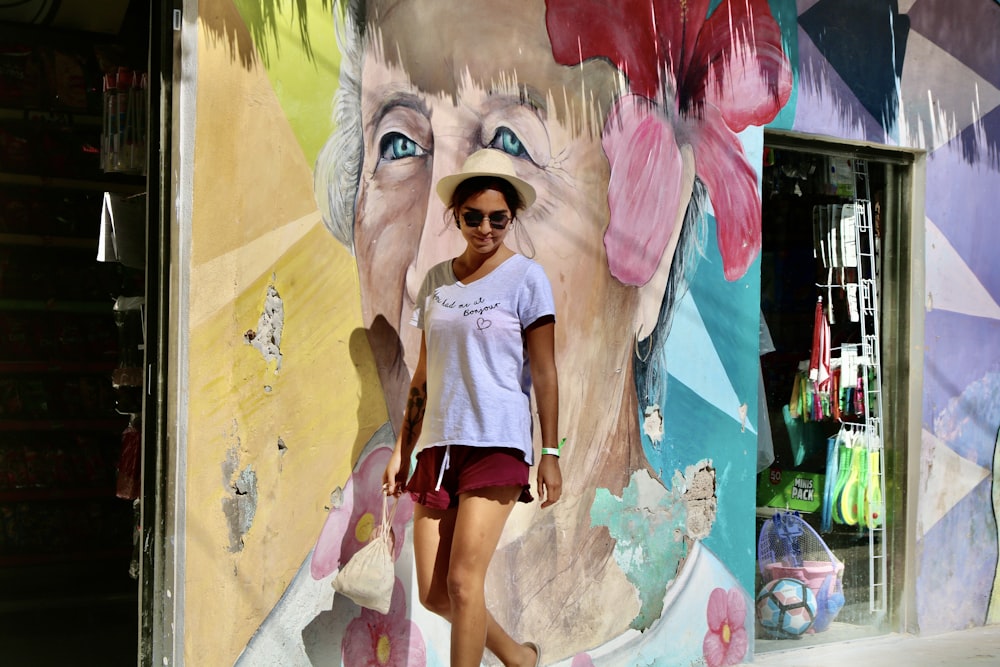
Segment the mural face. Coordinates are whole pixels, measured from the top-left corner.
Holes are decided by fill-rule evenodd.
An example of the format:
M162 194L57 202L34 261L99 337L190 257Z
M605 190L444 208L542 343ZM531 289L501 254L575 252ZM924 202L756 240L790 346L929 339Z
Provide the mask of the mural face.
M528 638L541 627L550 627L548 655L569 655L639 630L666 635L664 594L691 560L694 544L711 534L717 511L714 455L729 466L726 442L690 441L676 468L664 470L658 451L664 438L666 339L686 283L706 207L715 210L720 278L741 279L760 248L760 210L755 173L735 133L773 118L790 91L790 70L766 2L722 4L709 15L709 2L689 3L685 12L668 3L637 3L610 12L602 3L432 3L401 1L372 3L350 9L344 33L353 62L345 64L337 100L339 130L321 154L316 171L317 190L327 224L357 256L364 323L377 363L391 421L396 430L419 345L419 329L408 326L417 290L428 268L462 250L462 238L432 190L438 179L457 170L468 155L482 147L500 148L515 158L518 175L534 185L539 200L518 218L506 243L541 263L551 279L557 304L557 358L561 379L561 432L566 438L564 499L549 511L525 507L514 514L491 570L492 611L513 635ZM741 637L739 647L713 645L712 656L744 656L746 605L729 605L741 618L736 632L705 626L709 595L721 582L735 597L747 593L725 567L704 566L723 581L691 581L688 595L698 608L699 637ZM749 311L756 341L756 295L743 293L722 318ZM736 403L726 406L732 439L743 431ZM315 553L328 553L336 533L325 530ZM753 401L755 388L740 390L744 403ZM702 549L700 559L710 563L718 556ZM739 92L725 88L728 79L739 81ZM702 658L700 641L691 656Z

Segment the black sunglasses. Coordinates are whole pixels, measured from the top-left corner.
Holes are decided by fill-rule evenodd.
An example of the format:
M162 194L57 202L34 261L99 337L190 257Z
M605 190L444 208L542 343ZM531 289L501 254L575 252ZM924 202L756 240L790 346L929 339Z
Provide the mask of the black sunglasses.
M487 215L479 211L469 210L462 213L461 216L466 226L474 228L480 227L484 219L488 219L490 227L495 230L503 230L512 219L508 213L501 211L496 211Z

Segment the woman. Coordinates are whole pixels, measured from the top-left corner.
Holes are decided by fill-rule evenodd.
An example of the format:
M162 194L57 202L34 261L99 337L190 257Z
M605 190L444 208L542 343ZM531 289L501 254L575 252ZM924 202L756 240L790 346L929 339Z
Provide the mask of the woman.
M411 322L423 331L417 364L412 377L402 427L383 479L386 493L397 495L407 490L415 502L413 537L419 595L423 606L451 622L451 666L478 666L487 647L507 666L540 665L540 651L534 643L516 643L488 612L485 602L485 582L489 564L515 502L532 502L528 474L534 460L530 390L534 386L542 446L536 486L544 509L560 499L562 482L558 458L558 387L554 353L554 303L550 285L539 264L514 252L503 243L519 212L535 200L534 188L516 176L511 159L501 151L486 148L470 155L458 173L440 179L435 190L453 216L467 246L461 254L430 269L419 291ZM412 452L418 451L416 469L407 481Z
M506 232L504 244L545 266L560 319L555 342L560 374L559 435L572 444L560 460L563 483L559 502L543 511L540 503L518 504L508 519L488 573L488 606L494 618L514 637L544 640L545 659L553 661L621 635L639 610L638 596L610 554L614 544L603 527L592 527L590 513L596 487L620 494L633 470L643 462L636 424L635 394L629 387L636 303L641 289L619 283L609 274L601 232L607 225L608 162L601 148L600 128L618 78L611 64L594 61L572 69L553 62L545 35L544 2L432 3L387 1L362 3L360 27L343 31L352 40L342 65L335 132L316 165L316 189L326 224L357 260L362 322L371 347L395 440L401 429L410 383L420 352L420 329L409 325L423 278L434 265L465 252L465 242L434 189L440 178L457 173L468 156L486 147L507 152L519 177L532 185L537 197ZM334 573L341 544L332 532L318 541L312 563L317 581ZM451 633L443 620L418 607L410 612L428 639ZM448 51L424 58L421 35L432 33L449 46ZM468 25L505 25L485 41ZM578 379L567 391L566 377Z

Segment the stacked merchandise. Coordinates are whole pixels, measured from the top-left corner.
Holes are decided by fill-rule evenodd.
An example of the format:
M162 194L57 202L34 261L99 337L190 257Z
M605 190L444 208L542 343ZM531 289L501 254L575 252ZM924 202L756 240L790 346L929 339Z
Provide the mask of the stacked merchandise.
M29 44L20 34L8 35L0 34L0 108L10 111L18 110L19 114L5 113L0 128L0 168L3 172L54 177L90 177L99 175L99 128L84 122L73 122L76 118L100 112L100 79L93 76L96 65L94 52L74 48L68 44Z
M49 177L98 179L104 173L144 174L147 136L148 82L146 73L121 65L121 52L109 46L84 42L41 43L29 41L25 35L0 30L0 110L4 111L0 127L0 171Z
M884 519L884 502L880 471L881 445L876 439L865 431L866 427L844 424L836 435L828 438L828 447L826 476L828 480L836 480L825 488L821 526L822 532L830 532L833 523L863 528L880 528Z
M802 597L802 606L808 606L807 615L811 617L807 623L799 624L797 634L821 632L828 629L844 605L843 582L844 566L812 527L796 513L779 512L765 522L761 529L758 541L758 566L762 583L758 597L759 601L774 589L775 582L790 580L802 582L810 591ZM776 638L787 638L792 636L786 625L779 631L760 617L766 606L758 604L758 616L768 634Z
M104 75L104 99L102 145L102 167L106 172L145 173L146 161L146 126L148 85L147 74L124 67L118 67L114 73Z

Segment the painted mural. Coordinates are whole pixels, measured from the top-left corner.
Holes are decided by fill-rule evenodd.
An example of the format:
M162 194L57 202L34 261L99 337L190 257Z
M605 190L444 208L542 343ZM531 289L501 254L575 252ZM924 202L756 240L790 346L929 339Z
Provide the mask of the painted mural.
M300 572L242 654L247 665L269 662L268 636L289 631L286 611L300 610L303 591L323 587L369 537L383 468L400 416L420 333L408 325L415 290L427 268L461 250L430 187L478 147L493 146L515 157L520 175L534 184L540 200L513 235L515 249L541 262L555 288L565 480L564 498L553 508L526 507L511 519L490 573L491 610L516 638L544 638L546 661L631 665L639 654L653 662L736 664L747 657L752 629L752 514L756 451L756 363L758 296L760 126L774 118L791 93L791 68L767 2L631 3L609 9L605 2L469 3L373 2L334 7L340 62L338 87L332 91L335 129L315 161L315 195L326 225L357 262L362 324L372 352L389 418L359 454ZM335 598L327 632L311 632L305 654L365 656L359 664L445 664L447 628L415 603L405 546L409 505L397 517L399 600L374 631L371 613Z
M921 477L916 535L918 548L917 617L921 632L936 632L996 622L1000 591L993 583L998 561L997 524L990 490L1000 479L1000 469L995 466L995 449L1000 421L1000 397L994 389L1000 378L1000 274L987 249L1000 240L995 213L1000 200L1000 47L994 37L1000 30L1000 6L990 2L964 2L957 6L935 0L920 0L905 8L910 24L906 61L934 67L921 77L916 69L903 67L905 139L928 150L926 202L926 278L925 351L923 361L923 440L920 459ZM972 568L955 568L960 559L967 559ZM984 40L982 49L969 40Z
M431 185L484 145L507 151L540 195L510 244L545 267L556 297L564 498L553 507L520 506L511 517L488 581L489 608L516 639L540 642L548 665L733 665L752 658L760 216L759 187L763 126L927 150L926 335L922 450L917 622L930 631L986 622L997 561L997 530L991 494L1000 403L995 390L1000 374L1000 275L988 253L999 232L988 216L1000 208L1000 46L1000 6L990 0L813 0L476 1L262 2L215 0L199 8L199 147L214 136L234 137L233 164L207 150L198 163L223 167L235 186L214 174L194 186L191 365L217 363L218 341L236 330L235 405L217 376L193 371L190 439L206 432L205 447L188 446L187 506L210 509L188 517L185 653L191 664L290 665L446 665L449 628L416 601L405 504L395 517L397 585L388 615L378 614L332 594L331 579L370 536L380 500L382 471L396 435L420 333L408 324L414 294L427 268L461 250ZM235 293L197 294L232 267L238 265ZM253 102L236 124L217 112L235 97ZM225 641L200 630L208 622L230 624ZM252 138L268 137L264 147L238 141L235 126ZM225 77L234 68L246 71L245 81ZM237 210L222 223L211 211Z

